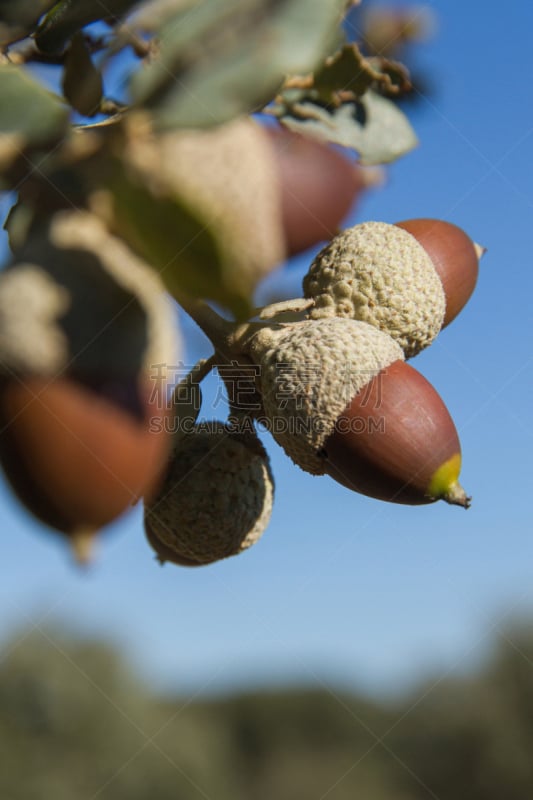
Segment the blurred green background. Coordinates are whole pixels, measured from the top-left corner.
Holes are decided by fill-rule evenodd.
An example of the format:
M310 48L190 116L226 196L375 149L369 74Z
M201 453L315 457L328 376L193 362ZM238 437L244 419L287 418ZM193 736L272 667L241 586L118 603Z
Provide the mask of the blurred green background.
M376 702L357 694L328 690L289 688L206 698L156 694L128 669L125 659L105 642L69 639L56 630L26 631L5 644L0 655L0 796L4 800L201 800L308 800L312 798L383 800L523 800L533 796L533 638L526 627L510 629L486 662L469 676L453 680L436 679L393 701Z

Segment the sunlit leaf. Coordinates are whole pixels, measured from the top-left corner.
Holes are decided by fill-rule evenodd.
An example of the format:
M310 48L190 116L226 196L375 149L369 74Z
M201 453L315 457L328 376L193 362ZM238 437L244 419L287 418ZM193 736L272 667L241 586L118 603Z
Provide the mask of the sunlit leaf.
M418 140L407 118L392 101L369 90L359 101L344 103L337 107L325 107L306 98L298 99L298 92L293 95L292 102L283 109L278 108L277 113L281 122L293 130L319 139L357 150L362 164L371 165L387 163L395 160L417 146Z
M123 238L160 273L170 292L178 296L182 293L213 299L241 314L248 308L246 298L240 286L225 285L223 278L223 255L218 248L216 237L201 217L188 207L182 198L157 198L140 182L131 179L120 170L115 173L110 184L114 208L114 229Z
M313 87L322 92L350 91L359 96L364 94L376 80L380 80L382 76L372 68L371 64L362 55L356 45L350 44L345 46L334 55L327 59L324 65L314 76Z
M10 209L3 226L8 235L9 244L10 248L13 252L21 248L27 239L35 215L33 210L19 200Z

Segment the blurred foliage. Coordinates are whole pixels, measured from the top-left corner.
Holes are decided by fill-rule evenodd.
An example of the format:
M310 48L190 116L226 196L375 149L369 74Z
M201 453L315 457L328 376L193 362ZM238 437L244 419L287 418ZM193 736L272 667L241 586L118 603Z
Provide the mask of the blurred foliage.
M399 59L408 70L411 88L399 98L400 106L406 101L410 103L417 102L423 97L434 94L435 88L432 75L428 69L417 62L418 47L412 47L430 41L438 28L438 19L434 8L425 3L375 3L371 0L367 0L351 10L348 20L348 29L357 32L357 38L363 51L370 62L378 68L380 64L387 64L392 59Z
M259 109L266 105L281 86L287 75L312 71L332 52L337 49L342 40L339 28L345 4L344 0L286 0L274 3L269 0L203 0L190 8L180 9L166 18L160 29L160 53L158 59L137 73L133 81L134 98L153 110L157 124L167 129L186 126L210 126Z
M322 139L332 141L339 145L349 147L354 145L360 154L360 163L366 166L384 164L394 160L416 146L418 141L406 118L391 101L374 92L368 91L360 101L346 100L337 106L321 106L315 101L310 99L309 94L298 89L292 89L283 93L281 102L275 106L275 112L287 127L296 132ZM324 131L328 131L328 136L323 136Z
M59 800L76 798L185 800L208 797L212 800L309 800L327 797L336 800L425 800L429 797L451 800L525 800L533 795L533 635L524 628L505 631L490 662L482 666L475 675L427 684L396 703L377 703L353 694L307 689L261 691L205 701L158 697L131 674L123 660L107 644L69 641L53 630L16 637L0 650L0 797L14 800Z
M154 154L163 149L164 139L200 129L213 130L259 111L277 117L282 124L308 136L352 149L363 164L389 163L416 147L417 137L398 102L411 86L408 71L393 58L399 49L389 42L411 43L422 35L421 9L397 19L382 18L350 28L350 16L360 14L359 4L341 0L113 0L0 0L0 189L18 192L18 207L8 221L11 245L21 245L37 228L39 222L66 207L84 208L97 213L111 230L165 275L168 290L180 301L182 293L217 302L238 318L246 318L252 310L255 285L284 260L284 248L253 260L257 243L253 237L254 225L244 224L247 236L235 234L234 221L219 211L228 204L223 197L216 210L203 199L227 193L231 201L234 193L225 187L248 185L249 194L264 191L256 176L262 159L255 157L240 174L214 144L208 146L213 163L203 172L179 150L164 154L176 162L177 177L173 184ZM147 127L152 138L153 157L141 168L132 154L144 146L148 157ZM200 175L197 184L182 191L183 174ZM125 86L112 77L119 65L127 64ZM349 42L349 29L358 31L359 42ZM39 65L47 64L47 89ZM223 189L212 180L219 172L223 178ZM385 44L376 49L380 33ZM232 216L242 216L241 206Z

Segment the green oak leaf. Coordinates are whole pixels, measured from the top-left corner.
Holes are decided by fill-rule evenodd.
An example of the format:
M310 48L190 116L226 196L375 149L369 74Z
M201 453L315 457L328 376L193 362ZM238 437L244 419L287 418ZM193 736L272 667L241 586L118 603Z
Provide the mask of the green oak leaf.
M23 68L10 65L1 65L0 70L0 187L9 187L9 181L2 181L2 173L6 174L12 165L16 163L21 153L28 147L52 145L64 135L68 124L68 110L57 97L31 78Z
M313 87L321 96L334 102L336 94L345 94L352 93L355 98L360 98L369 88L377 88L381 93L395 95L410 88L410 84L407 71L403 66L388 59L381 58L367 58L363 56L356 44L346 44L336 53L327 59L321 69L315 72L313 79Z
M293 90L284 97L285 104L274 107L273 113L290 129L318 139L351 148L357 151L362 165L372 165L389 163L404 155L417 146L418 140L406 116L392 101L372 91L367 91L360 100L347 102L337 106L325 106L307 96L305 92L298 90Z
M134 76L131 92L136 102L151 109L159 128L210 126L260 109L271 100L289 74L309 73L339 46L339 26L346 6L343 0L211 0L201 0L197 4L178 13L166 20L160 32L160 57Z
M28 36L35 28L41 16L54 4L55 0L0 0L0 48Z
M29 143L37 143L46 142L57 136L61 136L65 129L68 121L67 109L60 99L36 81L21 67L3 64L0 68L0 135L16 134Z
M53 54L62 52L71 38L85 26L99 20L106 19L116 20L131 10L140 0L77 0L59 0L42 20L35 34L35 41L40 51L47 54Z

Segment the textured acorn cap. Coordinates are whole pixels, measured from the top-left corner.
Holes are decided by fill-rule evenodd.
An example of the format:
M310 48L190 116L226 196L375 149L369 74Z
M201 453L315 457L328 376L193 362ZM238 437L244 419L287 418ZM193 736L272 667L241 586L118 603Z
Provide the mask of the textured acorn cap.
M446 301L443 287L429 255L412 235L394 225L380 222L366 222L347 229L333 239L316 257L303 281L304 296L315 300L315 305L308 314L312 320L337 316L364 321L389 334L399 343L408 359L432 343L442 327Z
M156 496L145 501L145 527L149 539L162 543L161 553L163 562L165 551L172 551L181 563L207 564L239 553L248 548L260 538L268 524L272 511L274 484L267 455L259 439L252 432L236 433L220 421L196 425L193 432L178 440L170 457L166 474Z
M0 372L24 374L54 375L80 363L80 359L94 352L91 364L117 377L120 370L126 371L129 358L135 368L149 373L155 365L173 365L179 357L180 346L173 305L158 274L147 264L136 256L122 241L108 232L100 220L89 212L69 211L55 214L47 228L28 241L12 264L0 275ZM139 316L134 310L140 307L144 313L145 336L141 337L138 330ZM69 339L65 325L66 317L74 323L75 343ZM82 266L79 262L86 256L88 260ZM112 296L110 289L120 287ZM124 350L117 353L118 342ZM159 369L157 377L164 378Z
M225 253L228 261L236 266L227 280L233 280L233 275L238 274L243 289L251 291L259 281L282 263L286 256L286 250L281 207L281 189L275 154L268 137L259 125L247 117L208 129L180 130L151 136L148 124L145 136L139 136L135 126L128 147L128 159L157 193L176 195L200 215L217 235L217 244Z
M29 263L18 263L16 268L5 271L0 278L0 372L7 372L43 374L55 374L67 363L69 348L67 339L64 333L54 322L66 312L70 304L68 291L56 283L41 266Z
M82 249L96 254L107 271L117 283L132 293L146 312L148 331L147 346L144 355L144 368L149 371L156 365L172 366L179 357L181 346L179 339L179 331L175 323L173 302L167 293L159 274L144 261L133 253L123 241L110 233L95 215L87 212L76 211L59 213L54 217L50 231L51 242L59 248L70 249Z
M261 368L261 391L267 424L275 439L298 466L313 474L324 474L324 464L319 452L334 429L339 417L351 400L374 376L393 362L404 359L402 350L391 337L365 322L332 317L264 328L253 337L248 346L250 355Z

